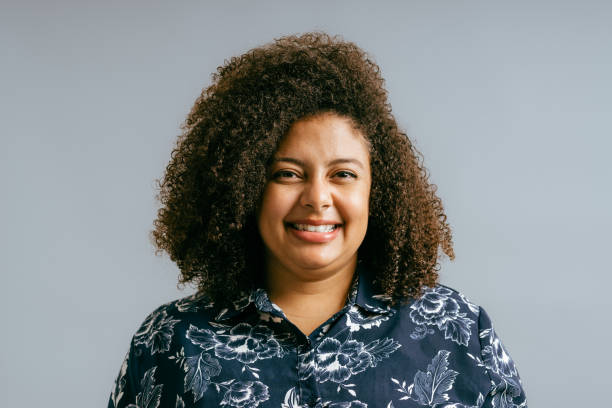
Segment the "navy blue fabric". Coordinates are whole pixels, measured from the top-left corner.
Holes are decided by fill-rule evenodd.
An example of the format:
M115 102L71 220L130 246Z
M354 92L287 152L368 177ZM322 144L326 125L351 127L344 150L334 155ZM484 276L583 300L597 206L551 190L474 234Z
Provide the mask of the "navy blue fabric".
M438 408L527 407L525 394L515 365L493 328L489 317L482 307L473 304L462 294L444 285L426 289L422 297L400 307L390 307L387 298L373 294L367 271L359 264L345 307L308 336L303 335L270 300L264 289L257 289L234 303L234 307L221 310L206 299L190 296L160 306L148 316L134 335L110 396L108 407L274 407L285 408L308 407L351 408L374 407L434 407Z

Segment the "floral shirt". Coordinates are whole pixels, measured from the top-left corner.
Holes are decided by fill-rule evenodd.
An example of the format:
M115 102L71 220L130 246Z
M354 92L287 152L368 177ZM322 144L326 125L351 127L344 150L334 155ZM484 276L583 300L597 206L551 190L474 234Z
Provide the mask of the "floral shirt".
M464 295L444 285L427 288L422 297L407 305L390 308L387 298L373 294L367 271L359 264L355 281L344 308L307 336L301 333L269 299L265 291L259 288L235 303L235 307L221 310L211 303L194 295L162 305L148 316L134 335L110 396L108 408L203 407L242 407L315 408L410 407L460 408L497 407L504 408L527 407L526 399L516 366L493 329L489 317L483 309L467 300Z

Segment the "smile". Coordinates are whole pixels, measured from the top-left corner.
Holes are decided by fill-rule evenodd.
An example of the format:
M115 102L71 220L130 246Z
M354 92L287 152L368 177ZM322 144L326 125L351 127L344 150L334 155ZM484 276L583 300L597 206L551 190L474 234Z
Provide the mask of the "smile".
M331 224L323 225L299 224L287 223L288 230L294 237L303 242L321 244L328 243L335 240L344 224Z
M289 226L295 229L300 231L319 232L329 232L333 231L340 226L337 224L321 225L299 224L291 224L290 222Z

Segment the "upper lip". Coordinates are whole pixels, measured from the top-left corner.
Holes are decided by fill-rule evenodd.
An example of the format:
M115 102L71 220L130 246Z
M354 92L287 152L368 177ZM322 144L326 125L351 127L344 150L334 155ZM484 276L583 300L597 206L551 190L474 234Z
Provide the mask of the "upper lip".
M294 224L299 224L318 225L340 225L343 223L330 220L322 220L304 219L300 219L302 220L297 220L289 221L289 223Z

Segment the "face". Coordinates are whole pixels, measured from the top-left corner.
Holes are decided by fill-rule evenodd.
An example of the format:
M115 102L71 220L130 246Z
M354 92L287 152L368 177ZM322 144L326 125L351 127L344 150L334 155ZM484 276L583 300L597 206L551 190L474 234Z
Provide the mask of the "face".
M292 272L306 279L323 277L356 261L357 251L365 236L367 228L371 179L368 148L365 139L346 118L325 114L296 122L282 139L269 170L268 179L257 215L258 228L266 249L266 266Z

